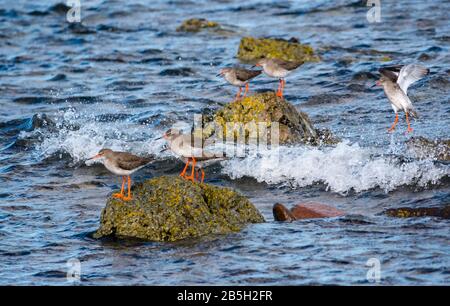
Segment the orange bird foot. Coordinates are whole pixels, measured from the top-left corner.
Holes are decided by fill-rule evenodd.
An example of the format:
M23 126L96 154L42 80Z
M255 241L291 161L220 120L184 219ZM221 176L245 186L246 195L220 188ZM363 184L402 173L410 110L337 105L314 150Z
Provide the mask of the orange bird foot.
M128 197L123 197L124 202L125 201L129 201L132 200L132 196L126 196Z
M124 197L124 195L120 193L115 193L111 196L114 198L123 199Z
M183 176L184 179L189 180L193 182L195 182L195 177L193 175L189 176L185 176L187 175Z
M407 129L407 133L409 133L413 132L413 128L408 127L410 128Z
M390 133L392 133L395 129L395 127L392 127L386 130Z

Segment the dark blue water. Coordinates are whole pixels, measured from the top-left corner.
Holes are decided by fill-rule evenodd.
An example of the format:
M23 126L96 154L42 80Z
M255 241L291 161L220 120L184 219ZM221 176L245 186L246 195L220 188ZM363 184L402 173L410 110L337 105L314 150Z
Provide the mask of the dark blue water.
M449 1L382 1L381 23L369 23L365 17L369 8L361 1L81 1L81 24L69 24L59 1L3 0L0 7L0 284L73 284L66 279L68 260L76 258L81 262L81 284L187 284L368 284L366 263L371 257L380 261L381 284L449 284L450 265L449 221L435 218L393 219L379 214L387 208L404 206L421 207L441 206L450 203L449 165L432 159L417 159L406 148L405 121L401 118L396 134L388 135L385 130L393 123L394 115L382 91L370 88L376 80L376 71L381 65L416 62L431 68L431 74L408 90L422 119L413 123L414 135L430 138L449 138L450 116ZM118 186L119 180L99 165L86 166L84 160L103 147L143 154L158 153L159 161L135 175L134 179L139 180L165 174L177 174L183 166L168 154L159 152L164 143L154 139L174 124L181 126L190 124L195 113L218 108L232 99L236 89L215 76L221 67L237 63L235 57L241 36L296 38L313 46L321 57L321 62L306 64L288 78L285 91L286 99L308 114L318 127L327 127L344 140L333 148L281 147L281 164L273 168L266 154L228 161L207 170L207 182L237 189L250 198L264 215L268 223L249 226L240 233L172 243L102 242L89 238L89 233L97 228L101 210L109 193ZM331 204L349 213L345 218L303 221L288 224L272 222L271 207L276 201L290 206L303 201L317 201ZM202 17L219 22L235 33L223 35L206 32L186 34L176 32L176 28L185 18ZM252 85L252 91L273 90L277 82L260 76Z

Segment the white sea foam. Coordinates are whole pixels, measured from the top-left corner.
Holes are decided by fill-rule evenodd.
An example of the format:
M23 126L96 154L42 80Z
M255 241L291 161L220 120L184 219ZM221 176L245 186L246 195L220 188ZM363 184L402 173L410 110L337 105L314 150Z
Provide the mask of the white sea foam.
M223 172L234 179L246 176L255 178L257 181L272 184L286 184L296 187L302 187L319 183L325 184L329 190L344 194L352 190L359 192L375 188L382 188L387 192L393 190L402 185L415 185L424 186L428 184L437 184L442 177L450 174L449 166L435 164L429 160L418 160L403 162L381 155L374 149L365 148L344 141L333 148L321 148L300 146L288 147L280 146L278 156L269 150L251 153L243 159L231 159L223 163Z
M379 149L362 147L348 142L343 142L334 147L280 146L277 152L272 150L250 149L244 158L235 157L223 162L223 172L233 179L247 176L269 184L281 184L297 187L302 187L320 183L325 184L329 190L344 194L352 190L359 192L375 188L381 188L387 192L393 190L402 185L413 185L424 186L428 184L436 184L445 176L450 175L450 169L448 165L434 163L430 160L414 160L401 162L397 159L385 155ZM169 156L169 152L160 153L165 143L164 139L154 140L161 135L163 131L154 131L151 127L127 121L107 122L99 122L94 119L94 112L88 114L78 112L72 109L63 113L58 117L54 119L59 127L58 131L46 132L41 137L42 141L36 147L37 154L44 158L62 152L69 154L75 164L95 155L101 148L107 147L116 150L126 151L141 155L154 154L162 158ZM395 148L387 148L388 152L398 154L402 152ZM77 128L70 128L71 124L75 124ZM178 128L187 128L179 124ZM41 131L34 131L30 133L38 133Z
M94 120L94 115L80 113L74 110L69 110L61 114L61 116L54 119L59 127L57 131L47 132L43 135L42 140L36 147L36 152L41 156L45 158L57 153L66 153L70 155L74 163L80 162L94 155L102 148L111 148L112 150L133 152L132 153L145 155L150 154L158 154L164 144L164 140L152 141L150 140L157 138L151 128L136 123L119 121L105 123ZM35 133L40 131L34 131L30 133ZM77 127L72 128L71 124ZM22 136L26 137L27 132Z

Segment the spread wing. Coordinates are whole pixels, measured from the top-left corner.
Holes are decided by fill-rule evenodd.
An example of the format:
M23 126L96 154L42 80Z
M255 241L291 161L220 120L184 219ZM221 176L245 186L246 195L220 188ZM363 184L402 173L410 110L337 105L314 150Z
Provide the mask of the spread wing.
M400 87L404 92L406 95L408 87L415 82L427 75L430 71L429 69L419 65L413 64L408 64L410 65L403 66L400 71L399 74L397 82Z
M237 79L244 82L249 80L259 75L263 71L259 70L250 70L242 68L235 68L235 72Z
M117 158L117 163L120 168L127 170L132 170L139 167L143 166L147 164L153 160L153 158L147 157L139 157L129 153L125 152L119 152L119 154Z

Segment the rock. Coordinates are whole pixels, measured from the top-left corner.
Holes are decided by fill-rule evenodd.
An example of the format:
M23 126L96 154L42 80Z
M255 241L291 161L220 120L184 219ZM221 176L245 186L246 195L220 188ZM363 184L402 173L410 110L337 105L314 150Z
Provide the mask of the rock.
M247 142L250 135L248 127L252 127L251 123L256 124L262 122L267 122L269 130L272 122L279 122L279 144L296 143L305 143L314 145L323 144L336 144L339 140L331 135L328 130L321 130L315 129L306 113L300 112L291 104L284 99L278 98L274 92L265 92L234 101L228 104L221 109L217 111L213 117L214 123L218 125L223 130L224 136L231 132L227 130L227 123L242 123L242 125L248 124L244 130L234 129L234 135L237 139L244 132ZM213 132L213 129L206 129L206 133ZM270 143L270 135L267 142Z
M94 234L94 239L109 236L124 238L129 237L153 241L174 241L187 238L197 237L210 234L223 234L238 231L247 224L264 222L264 218L249 200L238 193L230 189L205 184L193 183L179 177L167 176L162 176L135 185L132 192L134 199L128 202L109 197L106 206L102 211L100 228Z
M446 219L450 219L450 204L446 204L445 206L441 207L427 207L415 208L405 207L389 209L384 212L385 215L392 217L402 218L421 217L428 217L426 216L438 217Z
M412 137L406 142L409 151L413 153L416 157L421 158L431 158L439 160L450 161L450 140L429 140L424 137L420 136L418 137Z
M250 62L255 61L264 57L271 58L276 58L291 61L302 62L306 62L310 61L315 62L319 61L319 57L315 55L311 46L302 44L297 40L290 40L290 41L279 39L262 38L262 39L251 37L245 37L241 39L237 57L241 60Z
M213 28L217 29L221 26L216 22L210 21L206 19L200 18L190 18L192 19L185 20L177 29L178 32L198 32L204 29L209 29Z
M318 203L302 203L295 205L290 211L283 205L277 202L273 207L273 213L275 221L286 221L290 222L295 220L304 219L319 218L323 218L336 217L345 215L345 212L339 210L329 205Z

